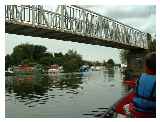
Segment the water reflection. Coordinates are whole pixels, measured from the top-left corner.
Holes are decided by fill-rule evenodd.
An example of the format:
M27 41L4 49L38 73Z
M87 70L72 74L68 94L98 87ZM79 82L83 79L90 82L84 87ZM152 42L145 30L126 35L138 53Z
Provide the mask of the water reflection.
M57 75L52 74L48 75L44 75L40 74L35 76L30 75L24 76L7 76L5 84L6 86L6 113L7 117L38 117L94 117L94 115L107 109L116 101L122 96L126 89L124 87L122 83L122 77L120 72L116 69L109 68L101 71L96 71L81 73L61 73ZM17 109L16 112L13 110ZM25 108L25 112L23 112L24 110Z
M80 74L65 74L67 75L55 76L57 77L55 81L55 77L53 76L54 77L50 76L51 80L52 78L53 85L54 87L59 88L61 89L59 90L70 89L76 89L80 87L80 84L84 83L81 81L81 79Z
M51 98L55 98L56 96L52 91L55 89L62 90L66 90L66 93L74 94L78 94L78 91L75 89L78 89L80 86L81 90L83 88L79 85L82 84L81 77L78 75L68 74L66 75L56 76L40 75L36 76L28 75L24 76L6 77L6 93L8 96L12 94L14 94L17 100L19 100L19 102L22 102L29 107L35 107L33 106L29 106L31 105L29 104L41 102L38 104L44 104ZM56 95L60 96L64 96L62 94Z
M109 82L113 81L115 73L114 68L109 68L107 69L108 71L108 82Z

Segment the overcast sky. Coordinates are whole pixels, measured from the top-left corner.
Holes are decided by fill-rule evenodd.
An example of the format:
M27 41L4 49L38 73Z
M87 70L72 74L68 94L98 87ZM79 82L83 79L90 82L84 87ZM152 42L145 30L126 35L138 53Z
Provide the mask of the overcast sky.
M129 5L119 6L88 6L84 5L86 6L81 6L91 10L92 10L105 16L107 16L119 21L123 23L131 26L141 30L147 32L154 34L155 34L155 30L156 26L155 23L156 17L155 19L156 14L156 10L155 6L147 6L137 5L133 6Z
M76 51L81 54L84 59L89 60L95 61L96 60L100 61L107 60L111 57L116 63L120 63L119 54L120 50L118 49L107 47L93 45L85 44L81 44L73 42L57 40L53 39L48 39L36 37L22 36L11 34L6 34L6 54L11 54L15 46L23 43L38 44L46 46L48 49L48 51L53 53L56 52L61 52L65 53L70 49L78 50ZM117 20L123 23L131 26L141 30L141 31L148 32L154 35L155 35L156 24L155 23L156 17L155 19L156 13L155 9L156 10L155 6L140 6L142 5L136 6L131 5L123 6L93 6L85 5L81 7L83 7L94 11L105 16L107 16Z

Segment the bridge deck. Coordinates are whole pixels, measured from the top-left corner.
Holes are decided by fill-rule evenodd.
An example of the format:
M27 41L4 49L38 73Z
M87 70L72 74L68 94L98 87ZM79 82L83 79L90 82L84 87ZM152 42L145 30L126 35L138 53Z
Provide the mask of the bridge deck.
M110 47L122 49L144 50L148 48L147 34L139 30L132 27L126 25L110 18L103 16L89 10L81 8L77 6L70 6L60 5L55 12L50 11L43 9L43 6L35 6L23 5L19 6L15 5L5 5L5 20L6 18L5 26L6 24L5 32L8 33L29 36L38 37L68 41L97 45Z
M52 30L47 28L41 27L34 27L29 24L18 24L17 22L15 23L6 22L5 25L5 32L7 33L20 35L36 37L48 38L49 39L54 39L67 41L71 41L75 42L88 44L97 45L103 46L116 48L120 49L139 50L143 50L142 48L134 46L131 46L129 43L128 45L125 43L123 44L119 42L110 40L109 39L107 40L86 36L86 35L84 36L73 33L66 32L62 32L52 29Z

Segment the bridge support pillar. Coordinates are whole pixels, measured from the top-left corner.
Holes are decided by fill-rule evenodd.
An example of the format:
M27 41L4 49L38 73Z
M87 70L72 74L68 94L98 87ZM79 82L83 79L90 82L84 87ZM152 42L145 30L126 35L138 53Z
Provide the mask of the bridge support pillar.
M133 74L133 77L137 77L140 73L144 72L144 65L145 55L149 52L142 50L129 50L127 57L127 67L132 70Z

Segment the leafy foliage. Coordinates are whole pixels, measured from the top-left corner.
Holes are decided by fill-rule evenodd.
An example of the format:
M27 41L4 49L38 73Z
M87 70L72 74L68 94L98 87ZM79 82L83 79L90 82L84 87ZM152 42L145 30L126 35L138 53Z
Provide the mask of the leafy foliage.
M79 55L76 51L70 50L64 55L61 53L55 53L54 55L48 52L47 53L47 48L43 46L39 45L23 44L14 47L13 52L11 55L6 55L5 58L6 62L5 63L5 67L6 69L11 66L15 65L26 64L34 65L35 64L41 64L45 67L47 67L53 64L57 64L63 66L65 72L73 72L79 70L79 68L83 63L81 55Z
M82 64L82 59L81 55L79 55L76 51L70 50L65 54L64 58L64 62L65 61L63 65L64 69L64 71L69 72L73 72L79 70L79 68Z

